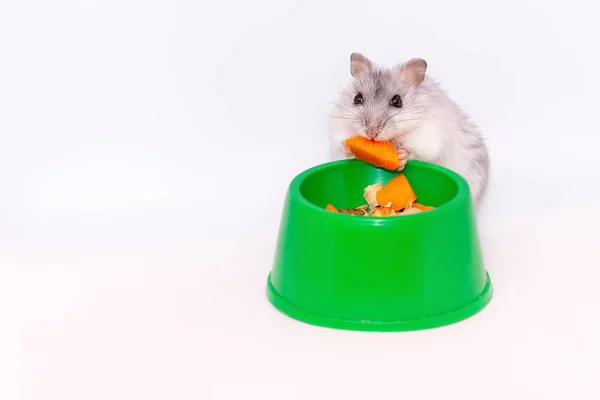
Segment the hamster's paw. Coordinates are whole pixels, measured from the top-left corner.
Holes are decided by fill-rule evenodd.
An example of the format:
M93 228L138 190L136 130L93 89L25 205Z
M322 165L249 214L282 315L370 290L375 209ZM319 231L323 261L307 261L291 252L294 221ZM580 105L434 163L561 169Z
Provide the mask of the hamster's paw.
M342 143L344 154L344 156L347 158L352 158L354 155L352 150L347 146L345 142Z
M397 171L402 171L405 167L408 160L408 155L407 151L403 148L398 146L397 151L398 157L400 162Z

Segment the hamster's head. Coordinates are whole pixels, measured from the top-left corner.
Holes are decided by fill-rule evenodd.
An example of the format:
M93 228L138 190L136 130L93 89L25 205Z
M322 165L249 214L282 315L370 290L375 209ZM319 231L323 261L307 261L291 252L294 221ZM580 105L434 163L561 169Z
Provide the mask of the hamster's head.
M427 106L425 99L420 94L420 87L424 80L427 68L426 60L415 58L391 68L383 68L376 65L360 53L352 53L350 57L350 70L352 78L342 90L339 97L332 110L330 121L331 132L333 139L340 142L349 137L357 135L380 141L391 140L395 141L419 127L426 118Z

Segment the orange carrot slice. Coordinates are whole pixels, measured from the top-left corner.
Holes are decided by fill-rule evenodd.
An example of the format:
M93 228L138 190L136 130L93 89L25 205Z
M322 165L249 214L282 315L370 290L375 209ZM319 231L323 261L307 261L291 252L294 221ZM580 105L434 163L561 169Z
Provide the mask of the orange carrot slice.
M412 206L414 208L420 209L422 211L427 211L435 208L432 206L426 206L419 203L413 203Z
M372 165L390 170L395 170L399 167L400 163L396 149L392 142L388 141L378 141L367 139L361 136L356 136L346 140L345 143L352 151L356 159L364 161Z
M327 210L334 212L338 212L337 208L335 207L331 204L327 204L326 207Z
M377 201L381 206L390 203L393 208L397 210L405 208L412 202L414 204L417 198L415 193L405 175L401 173L393 178L384 186L376 192L376 197Z

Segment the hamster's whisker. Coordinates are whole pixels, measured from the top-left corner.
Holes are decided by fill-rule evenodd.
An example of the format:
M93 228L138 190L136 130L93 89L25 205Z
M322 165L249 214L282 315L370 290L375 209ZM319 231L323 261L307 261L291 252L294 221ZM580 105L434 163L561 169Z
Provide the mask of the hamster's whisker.
M411 119L407 119L391 122L393 123L390 125L395 125L399 123L414 121L425 120L431 120L428 118L413 118Z
M398 111L392 115L384 120L382 124L383 125L384 125L393 118L401 113L403 111Z
M347 109L343 107L336 103L332 103L332 104L349 113L356 117L358 117L358 114L355 113L350 110Z
M351 120L355 121L360 122L360 119L355 117L348 117L334 116L322 115L324 116L332 118L341 119Z

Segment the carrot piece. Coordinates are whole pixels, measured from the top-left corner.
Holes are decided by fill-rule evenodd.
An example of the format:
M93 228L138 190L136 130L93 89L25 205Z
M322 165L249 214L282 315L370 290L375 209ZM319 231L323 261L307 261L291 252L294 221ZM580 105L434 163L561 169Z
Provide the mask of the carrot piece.
M388 141L378 141L367 139L361 136L356 136L346 140L345 143L348 147L353 152L356 159L364 161L372 165L390 170L396 170L400 164L397 151L392 142Z
M426 206L419 203L413 203L412 206L414 208L420 209L422 211L427 211L435 208L432 206Z
M338 212L337 208L335 207L331 204L327 204L326 207L327 210L334 212Z
M376 192L376 196L377 202L381 205L387 205L388 203L392 203L392 207L397 210L407 208L410 203L414 203L417 198L415 193L405 175L401 173L390 180L389 182Z

